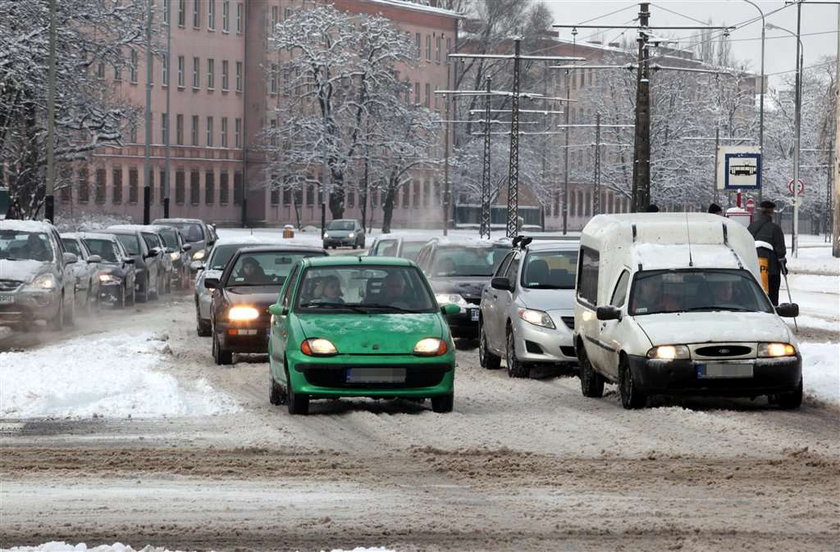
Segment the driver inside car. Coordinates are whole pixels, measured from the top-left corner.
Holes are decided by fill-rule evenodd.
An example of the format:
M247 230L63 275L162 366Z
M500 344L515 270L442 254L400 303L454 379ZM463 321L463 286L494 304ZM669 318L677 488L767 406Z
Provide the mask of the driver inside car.
M258 284L269 283L270 280L263 270L259 262L254 257L246 257L243 261L239 276L243 278L243 282L247 284Z

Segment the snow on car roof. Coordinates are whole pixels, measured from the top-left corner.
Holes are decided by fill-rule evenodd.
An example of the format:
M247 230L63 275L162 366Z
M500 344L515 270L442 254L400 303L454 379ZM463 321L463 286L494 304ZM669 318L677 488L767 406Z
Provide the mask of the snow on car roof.
M289 243L289 240L282 238L282 235L278 235L274 236L269 234L262 234L260 235L235 236L221 237L215 242L214 247L217 247L221 245L228 245L251 244L259 245L263 244L268 245Z
M52 229L52 225L49 223L44 221L24 220L13 220L5 219L0 221L0 229L5 230L9 230L25 232L47 232Z
M675 269L704 268L738 269L743 266L733 250L726 246L707 244L692 244L690 248L683 244L659 244L643 243L635 245L636 258L645 270Z
M83 239L98 239L111 241L115 241L116 239L114 235L109 233L101 232L86 232L84 233L79 233L77 235Z

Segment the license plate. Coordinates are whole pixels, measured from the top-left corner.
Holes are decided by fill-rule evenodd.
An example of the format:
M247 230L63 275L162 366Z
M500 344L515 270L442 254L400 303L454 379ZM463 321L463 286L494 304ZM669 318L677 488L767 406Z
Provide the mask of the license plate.
M470 313L471 321L478 321L479 319L479 309L474 308L470 310Z
M698 378L705 379L746 378L753 378L753 364L735 364L713 363L711 364L697 365L697 374Z
M13 304L15 301L15 296L13 295L0 295L0 304Z
M404 383L406 379L406 372L405 368L352 368L347 370L346 377L347 383Z

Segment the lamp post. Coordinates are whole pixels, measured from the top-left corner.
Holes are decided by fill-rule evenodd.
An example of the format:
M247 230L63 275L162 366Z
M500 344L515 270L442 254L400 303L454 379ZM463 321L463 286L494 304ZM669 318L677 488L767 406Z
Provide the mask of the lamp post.
M743 0L758 10L762 21L761 38L760 75L761 81L759 115L759 149L763 158L764 115L765 73L765 36L767 26L764 12L756 3L751 0ZM762 161L760 169L762 174L759 175L759 179L762 183L762 187L758 191L758 198L760 203L762 196L764 163Z
M798 234L798 210L799 206L798 195L798 188L800 161L801 109L801 91L802 77L801 73L803 64L804 49L798 34L784 28L769 23L765 26L769 29L774 29L786 32L792 35L797 41L797 49L798 55L796 60L795 93L794 138L795 143L793 156L793 189L792 194L793 216L793 225L792 234L791 251L794 256L798 256L798 246L797 242Z

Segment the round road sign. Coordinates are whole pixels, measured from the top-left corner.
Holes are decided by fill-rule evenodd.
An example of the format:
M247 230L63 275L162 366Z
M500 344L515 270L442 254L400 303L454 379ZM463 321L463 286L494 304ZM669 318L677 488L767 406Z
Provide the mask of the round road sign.
M803 193L805 189L805 185L804 181L800 179L796 181L796 186L794 189L794 180L791 179L788 184L788 187L791 194L799 195Z
M748 212L753 213L755 209L755 203L754 199L750 198L748 198L745 204L745 208Z

